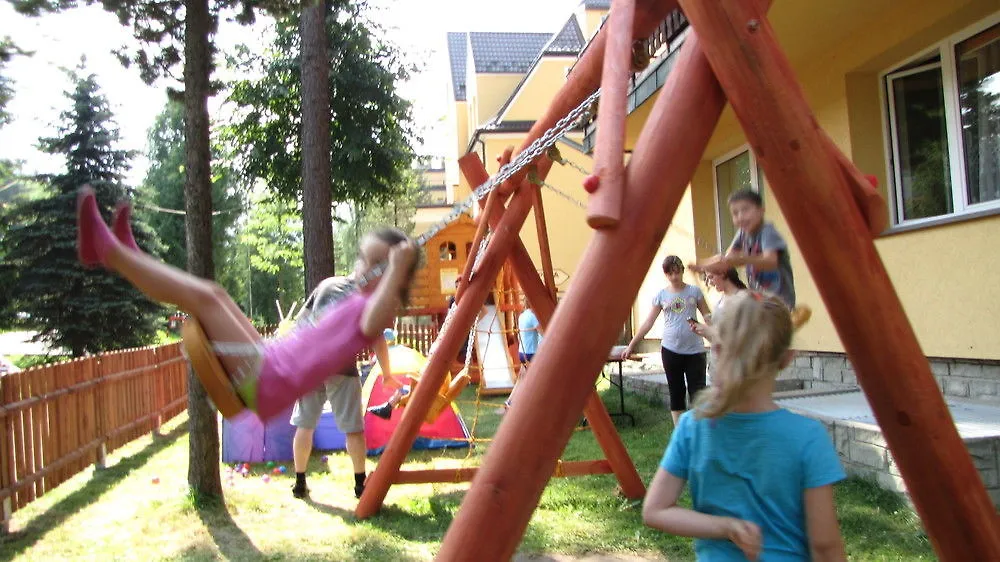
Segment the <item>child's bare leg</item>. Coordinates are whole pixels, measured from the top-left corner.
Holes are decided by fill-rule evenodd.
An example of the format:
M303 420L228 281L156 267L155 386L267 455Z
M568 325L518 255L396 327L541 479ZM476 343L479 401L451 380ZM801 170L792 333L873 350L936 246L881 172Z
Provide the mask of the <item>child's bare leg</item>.
M78 204L79 240L81 256L99 263L122 276L151 299L175 305L185 312L197 318L211 341L255 344L259 339L254 330L253 335L247 333L244 323L249 323L241 313L242 322L230 312L236 307L231 298L217 285L164 263L142 252L127 247L114 236L99 214L92 190L83 189ZM245 364L242 358L235 356L221 356L221 360L228 373L233 373Z

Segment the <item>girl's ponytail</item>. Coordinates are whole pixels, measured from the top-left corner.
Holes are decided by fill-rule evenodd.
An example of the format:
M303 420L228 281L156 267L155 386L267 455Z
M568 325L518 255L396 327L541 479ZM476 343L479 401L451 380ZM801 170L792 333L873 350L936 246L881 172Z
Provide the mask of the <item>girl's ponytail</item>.
M750 388L763 380L776 376L786 352L790 347L793 328L789 309L776 297L745 291L731 297L710 332L710 339L718 358L716 373L713 377L713 386L700 393L695 404L696 414L700 417L715 418L730 412L746 395Z

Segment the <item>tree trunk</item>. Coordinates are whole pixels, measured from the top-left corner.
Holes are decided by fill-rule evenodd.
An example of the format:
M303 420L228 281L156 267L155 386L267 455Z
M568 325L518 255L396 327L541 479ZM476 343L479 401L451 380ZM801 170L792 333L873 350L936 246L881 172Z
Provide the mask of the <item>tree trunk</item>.
M301 47L302 112L302 167L304 261L305 269L305 293L309 294L320 281L334 274L334 255L332 237L332 205L330 179L330 112L329 89L329 59L327 55L327 38L325 20L327 10L325 0L304 0L300 25Z
M185 189L187 268L192 274L209 279L214 278L214 265L212 251L212 196L210 169L211 161L207 99L209 95L212 52L209 35L212 24L208 0L186 0L184 76L186 184ZM219 468L219 449L218 420L215 408L210 404L206 393L193 371L189 369L189 455L188 482L196 496L222 496L222 489Z

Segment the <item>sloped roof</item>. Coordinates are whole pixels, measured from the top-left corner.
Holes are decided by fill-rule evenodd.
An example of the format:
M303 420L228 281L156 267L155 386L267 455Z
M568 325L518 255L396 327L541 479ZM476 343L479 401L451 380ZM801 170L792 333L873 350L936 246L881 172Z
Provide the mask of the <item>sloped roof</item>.
M454 90L454 98L457 102L466 100L466 69L467 47L467 33L461 32L449 32L447 35L447 40L452 82Z
M560 31L552 35L549 42L531 64L528 71L518 84L490 122L495 123L502 117L513 102L518 93L531 75L532 70L536 67L544 56L576 56L586 45L576 17L571 15Z
M485 32L470 32L469 36L474 67L477 73L526 73L539 53L549 41L552 35L547 33Z
M558 55L563 54L576 56L585 45L586 43L576 17L572 15L566 22L560 31L553 35L551 39L542 52L543 55Z

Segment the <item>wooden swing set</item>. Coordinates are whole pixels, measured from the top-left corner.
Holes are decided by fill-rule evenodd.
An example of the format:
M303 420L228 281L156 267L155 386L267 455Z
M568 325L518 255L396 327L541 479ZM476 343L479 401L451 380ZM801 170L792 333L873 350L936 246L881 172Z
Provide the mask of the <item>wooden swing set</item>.
M443 540L439 560L507 560L514 554L549 478L557 474L560 456L584 410L608 459L600 465L616 474L627 497L640 498L645 489L593 385L727 102L731 105L765 173L822 296L938 556L947 561L1000 560L1000 528L997 513L959 435L872 240L888 219L884 203L863 175L819 127L766 18L769 0L614 0L608 23L602 28L520 150L550 130L562 116L602 87L594 175L584 183L589 194L588 223L596 230L571 286L557 310L539 188L522 170L491 192L483 205L474 248L490 228L493 232L474 276L470 259L459 283L457 308L424 372L404 414L363 494L355 514L364 518L376 513L394 483L472 480L471 487ZM511 266L546 332L546 344L533 360L532 373L478 469L403 472L399 469L449 367L505 260ZM679 6L693 27L627 163L623 164L627 84L634 39L647 37L666 15ZM540 232L543 282L517 233L533 207ZM490 177L474 153L460 159L460 168L471 185L482 185ZM531 172L543 180L553 162L540 154ZM510 162L513 152L508 149L500 163ZM594 465L578 467L590 474Z

